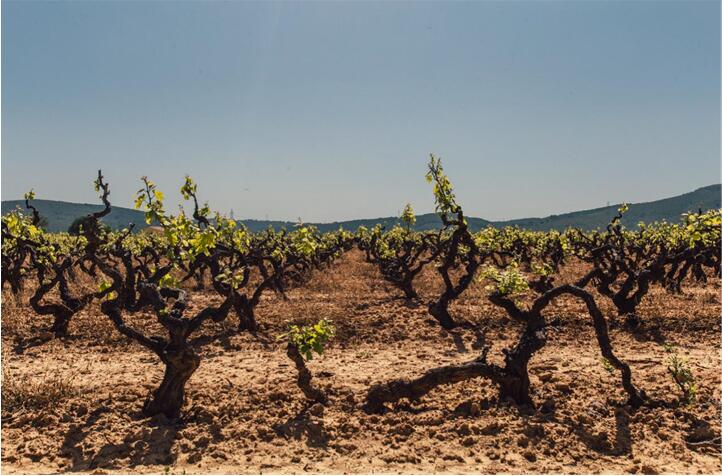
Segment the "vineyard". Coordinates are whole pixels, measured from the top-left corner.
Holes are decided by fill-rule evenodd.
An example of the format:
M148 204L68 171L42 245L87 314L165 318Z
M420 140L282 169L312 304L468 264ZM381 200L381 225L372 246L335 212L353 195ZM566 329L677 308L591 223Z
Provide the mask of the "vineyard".
M634 229L623 227L624 205L604 230L528 231L511 227L472 232L440 160L432 155L426 174L443 227L435 231L413 232L414 210L407 204L396 226L324 233L301 223L292 229L251 233L241 223L213 211L202 199L202 187L187 176L180 189L189 212L167 213L163 193L145 176L134 200L152 230L110 230L102 221L112 210L110 181L99 170L94 185L104 209L84 218L74 233L45 233L30 191L25 198L25 207L2 217L2 462L5 472L229 472L387 472L575 472L688 473L720 471L720 291L722 210L693 210L676 223L641 223Z

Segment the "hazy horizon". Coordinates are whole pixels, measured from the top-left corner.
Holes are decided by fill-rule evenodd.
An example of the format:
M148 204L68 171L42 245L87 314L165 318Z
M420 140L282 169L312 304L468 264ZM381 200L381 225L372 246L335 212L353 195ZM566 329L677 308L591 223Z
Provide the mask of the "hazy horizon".
M492 220L482 216L467 215L467 217L484 219L493 222L501 222L528 219L547 218L551 216L562 215L570 213L581 212L613 206L617 206L625 202L618 202L616 203L611 203L589 209L584 209L566 210L541 216L524 216L509 218L500 218ZM335 219L315 221L301 220L306 223L319 223L328 224L352 221L361 221L391 218L400 216L401 210L396 213L388 215L362 216L341 220L333 220ZM698 190L721 185L720 182L699 187L694 189L669 196L655 198L632 203L626 202L631 205L647 203L671 198L695 192ZM240 216L231 209L236 220L250 221L272 221L279 222L298 223L299 219L293 220L289 220L277 219L273 217L265 217L261 218ZM32 203L37 203L38 200L46 200L56 202L66 203L74 205L94 205L101 206L101 202L99 199L95 202L72 202L44 197L36 197ZM429 214L436 214L435 210L414 210L417 216ZM110 201L113 208L118 207L134 210L134 207L115 204L111 193ZM187 214L192 212L192 205L189 203L181 203ZM3 199L2 202L24 202L24 198L17 198L15 199ZM169 214L175 214L179 211L175 210L167 210ZM212 213L219 211L212 207L211 208ZM25 206L21 204L21 210Z
M679 195L720 181L720 2L600 2L344 3L18 2L2 1L2 200L18 199L32 187L39 198L97 204L92 182L99 167L111 185L113 204L130 208L141 175L147 175L167 194L167 211L175 211L184 174L191 174L199 185L199 197L215 209L243 218L317 222L393 216L409 201L419 214L433 211L433 195L423 176L429 152L440 155L467 215L495 220L545 216L627 202L644 202Z

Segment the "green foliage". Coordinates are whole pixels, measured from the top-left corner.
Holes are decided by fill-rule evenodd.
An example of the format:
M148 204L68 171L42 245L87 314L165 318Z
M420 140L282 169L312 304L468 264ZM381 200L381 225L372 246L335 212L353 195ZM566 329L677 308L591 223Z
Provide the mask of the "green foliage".
M534 262L531 265L532 272L537 276L546 277L551 275L554 271L553 267L548 263L544 262L540 263Z
M251 240L251 236L244 227L233 231L231 240L233 244L233 248L242 253L247 253L250 249Z
M444 172L440 159L431 154L428 164L428 171L426 175L427 182L434 184L433 191L435 199L436 208L436 212L445 220L448 214L454 214L458 213L462 210L457 203L453 191L453 186Z
M175 278L170 271L160 278L158 283L160 287L165 288L178 288L180 284L177 278Z
M185 184L181 187L180 191L182 195L185 200L190 200L191 196L197 194L197 184L195 184L190 176L186 175L185 178Z
M181 187L180 191L184 199L187 200L193 198L196 206L197 206L197 200L196 196L197 190L197 186L189 175L185 175L185 184ZM207 219L210 216L211 212L210 208L206 202L202 207L198 207L195 213L200 217Z
M20 238L34 240L38 238L42 231L37 227L32 224L32 220L27 216L18 211L14 211L2 217L3 222L8 227L8 231L15 237Z
M669 358L667 362L667 369L673 380L682 391L684 402L689 405L695 402L697 393L697 385L689 364L675 353L673 353Z
M104 292L112 287L112 284L108 282L104 281L101 281L98 287L99 293L103 293ZM114 291L105 295L105 299L110 300L114 299L118 296L117 295Z
M520 272L517 263L512 263L508 268L501 272L497 269L491 266L487 266L483 267L479 274L479 279L489 279L493 284L487 287L487 289L502 296L510 296L523 293L529 290L529 285L524 275Z
M686 237L690 247L693 247L699 244L705 246L714 244L719 241L720 234L720 230L722 226L722 209L717 210L709 210L708 212L699 214L692 213L684 214L685 227Z
M217 234L216 230L212 228L208 228L208 229L198 232L187 242L191 245L190 254L193 257L200 255L200 254L209 255L212 249L215 247Z
M145 218L146 224L150 225L153 221L157 221L162 225L164 224L165 214L163 207L164 194L156 188L155 184L145 176L141 177L144 187L137 191L134 203L134 208L139 209L145 204Z
M615 368L608 359L604 358L601 358L601 360L603 367L607 372L611 374L615 372Z
M300 327L295 325L290 326L287 336L290 342L297 346L300 353L304 356L306 360L312 360L314 352L319 355L323 355L324 347L328 341L334 337L335 333L335 329L331 322L322 319L316 323L310 326L304 326Z
M294 251L305 257L309 257L314 254L318 247L318 242L312 227L302 226L292 233L292 244Z
M407 231L411 229L415 225L416 221L416 217L413 209L410 203L407 203L403 210L400 218L402 223L404 224Z
M94 189L96 192L100 192L102 187L101 177L100 176L94 180ZM100 196L102 197L102 192Z
M229 286L233 289L238 289L241 285L244 279L243 273L244 269L239 270L235 272L229 269L227 269L222 272L216 276L216 280L225 284Z

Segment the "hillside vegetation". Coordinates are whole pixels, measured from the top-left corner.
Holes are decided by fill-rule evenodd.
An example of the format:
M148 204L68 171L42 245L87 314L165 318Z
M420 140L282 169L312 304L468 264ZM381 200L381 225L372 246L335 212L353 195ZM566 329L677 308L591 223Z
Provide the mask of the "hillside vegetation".
M681 195L649 202L630 204L629 212L623 217L622 222L627 227L635 228L639 220L648 223L664 220L671 222L679 222L681 214L691 211L714 209L721 208L721 184L714 184ZM562 230L568 227L576 227L586 230L604 227L616 213L619 203L605 207L550 216L542 218L527 218L503 221L490 221L480 218L468 217L469 226L472 230L477 231L489 225L500 228L506 226L518 226L522 228L537 231ZM75 218L99 211L104 207L100 205L82 204L50 200L35 200L34 203L43 217L48 220L48 231L66 231ZM113 229L121 229L133 223L136 230L146 228L143 211L114 206L112 212L102 220ZM346 230L355 231L361 226L371 228L378 223L390 228L398 223L398 217L382 217L378 218L314 224L321 232L336 230L341 226ZM276 221L247 219L243 221L250 231L256 232L264 230L271 226L275 229L287 228L291 230L296 223L285 221ZM417 215L414 228L418 231L437 229L443 224L435 213ZM24 202L20 200L2 201L2 215L18 207L24 208Z

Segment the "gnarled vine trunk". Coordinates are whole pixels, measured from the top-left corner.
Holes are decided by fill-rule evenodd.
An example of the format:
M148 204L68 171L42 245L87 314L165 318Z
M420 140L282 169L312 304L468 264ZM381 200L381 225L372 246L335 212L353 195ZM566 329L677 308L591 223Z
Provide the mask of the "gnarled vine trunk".
M456 328L458 325L453 319L449 313L448 308L450 301L442 296L438 301L431 302L428 307L429 312L439 323L444 329L449 330Z
M480 357L468 363L440 367L429 370L420 377L412 380L406 379L399 379L371 386L367 395L364 410L369 413L381 413L384 409L384 404L395 402L403 398L411 400L418 400L432 390L441 385L451 384L479 377L486 377L498 382L500 368L486 362L486 353L489 349L485 349Z
M146 401L143 407L143 413L148 416L153 416L161 413L170 419L179 418L185 398L185 385L200 364L200 358L191 346L185 345L178 348L168 347L163 351L161 358L166 366L162 383Z
M500 398L512 398L518 405L531 404L532 400L530 394L530 381L528 371L528 364L534 354L546 344L546 338L544 328L544 320L540 317L537 321L529 323L522 334L518 343L511 351L505 351L505 365L502 376L499 381L500 393Z
M68 336L69 332L69 326L71 319L74 314L72 311L64 309L60 309L59 312L54 315L54 321L52 325L51 330L56 337L64 337Z
M287 346L287 355L294 363L298 372L297 384L307 398L314 401L324 404L326 404L328 399L324 392L311 384L312 376L311 372L307 367L304 360L297 347L294 343L289 342Z
M402 291L404 292L405 298L410 300L418 298L418 294L413 287L413 279L416 275L412 275L401 282L399 286Z
M606 321L590 293L575 285L563 285L552 289L536 299L529 310L522 310L510 299L504 296L492 294L490 298L492 302L504 308L512 318L525 323L525 327L515 347L510 350L504 350L505 358L505 366L501 367L486 362L486 348L479 358L465 364L440 367L428 371L415 380L399 379L375 385L368 391L365 408L369 412L382 412L386 403L396 402L403 398L416 400L440 385L458 382L477 377L486 377L498 385L500 398L512 398L518 405L532 404L528 368L528 364L533 355L546 344L545 321L542 311L554 298L564 294L570 294L584 301L593 323L597 340L602 355L614 367L620 371L623 388L629 397L628 402L634 406L641 406L646 398L643 392L638 390L632 383L631 370L627 364L616 357L612 349Z
M236 313L239 319L239 323L238 328L240 332L245 330L253 332L258 330L258 325L255 318L254 307L250 300L244 295L238 295L234 305Z

